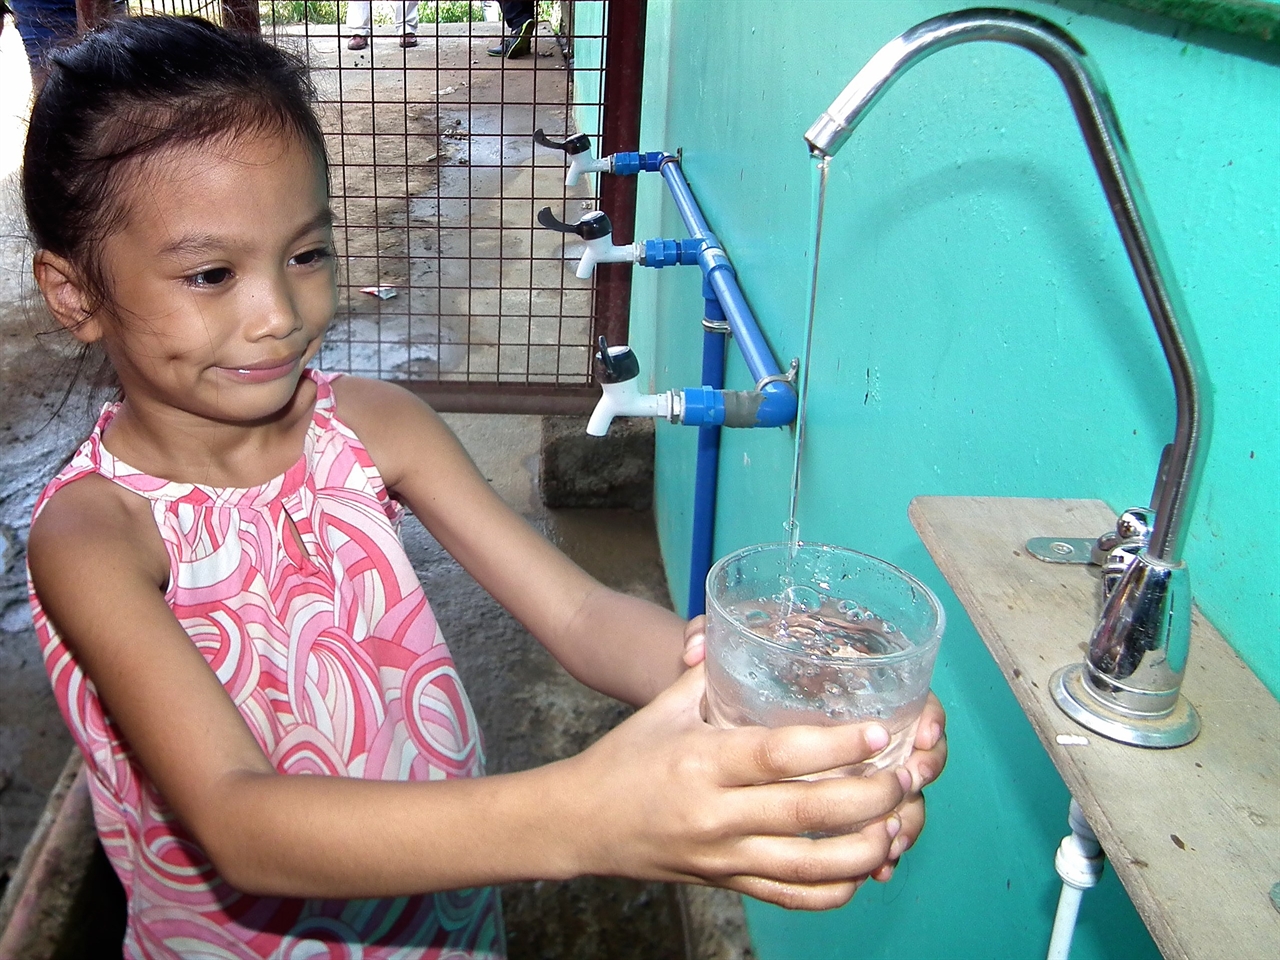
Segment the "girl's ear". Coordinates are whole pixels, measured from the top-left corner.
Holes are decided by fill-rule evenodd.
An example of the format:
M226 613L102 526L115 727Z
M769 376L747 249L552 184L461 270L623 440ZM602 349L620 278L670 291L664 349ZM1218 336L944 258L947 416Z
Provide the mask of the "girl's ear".
M86 344L95 342L102 337L102 326L97 311L90 308L92 299L73 265L64 258L45 250L38 250L33 260L33 275L49 309L59 324L79 341Z

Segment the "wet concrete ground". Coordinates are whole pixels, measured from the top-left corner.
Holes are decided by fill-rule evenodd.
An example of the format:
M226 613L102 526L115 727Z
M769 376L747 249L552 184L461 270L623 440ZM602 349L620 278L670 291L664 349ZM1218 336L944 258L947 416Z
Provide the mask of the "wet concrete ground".
M337 27L316 24L275 28L272 41L306 59L319 96L318 109L332 160L339 247L345 260L342 306L321 359L326 366L371 376L436 380L584 381L589 370L592 286L563 267L564 237L534 225L535 211L546 205L559 217L575 222L590 205L587 180L566 188L564 154L533 145L532 133L541 127L558 139L571 127L568 62L555 38L540 29L531 56L508 61L485 54L502 37L500 23L420 25L417 48L401 50L393 37L377 32L368 50L351 53ZM354 291L372 285L396 287L396 297L383 301Z
M26 94L25 65L15 30L0 35L0 537L4 563L0 578L0 891L13 869L72 748L40 663L25 597L24 545L31 507L40 488L91 425L96 402L83 391L75 392L58 417L52 418L69 375L59 340L35 335L46 324L31 295L26 248L16 202L16 175ZM405 543L456 657L485 735L491 773L519 770L578 752L625 716L628 709L574 682L412 519L406 524ZM742 958L750 955L738 900L718 893L612 879L586 878L568 883L521 884L503 889L512 958ZM539 418L451 415L448 420L499 493L577 561L610 586L666 604L668 599L650 514L628 510L545 510L534 479L542 430ZM90 910L112 902L104 883L88 896Z
M38 316L29 297L28 256L17 205L17 176L29 79L18 32L8 28L0 37L0 536L4 570L0 573L0 887L15 865L72 745L54 703L35 643L27 607L23 548L31 508L42 482L75 442L79 429L69 424L44 425L54 410L58 358L40 346L33 335Z

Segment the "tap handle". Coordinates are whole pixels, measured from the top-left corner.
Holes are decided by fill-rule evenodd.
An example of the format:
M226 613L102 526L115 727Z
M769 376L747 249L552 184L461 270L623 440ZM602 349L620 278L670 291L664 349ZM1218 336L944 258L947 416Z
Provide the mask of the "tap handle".
M603 384L613 384L635 379L639 374L639 363L630 347L626 345L610 347L605 337L601 335L598 339L599 350L596 355L597 365L597 380Z
M533 134L534 142L544 146L563 151L566 155L571 157L585 152L589 152L591 148L590 140L586 134L580 134L563 141L555 141L546 136L543 129L539 128Z
M610 236L612 231L610 219L603 211L593 211L588 213L577 223L571 224L558 220L549 207L543 207L537 215L538 222L547 229L566 234L574 234L588 241Z

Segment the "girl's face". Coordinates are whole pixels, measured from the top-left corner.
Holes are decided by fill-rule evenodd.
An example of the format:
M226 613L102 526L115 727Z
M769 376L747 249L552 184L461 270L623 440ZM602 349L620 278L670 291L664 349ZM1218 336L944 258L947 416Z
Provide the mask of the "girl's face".
M125 223L102 243L102 260L113 301L96 324L130 405L164 406L218 422L249 422L272 417L289 406L305 364L316 355L337 305L330 211L323 167L295 137L256 135L168 149L145 160L124 188Z

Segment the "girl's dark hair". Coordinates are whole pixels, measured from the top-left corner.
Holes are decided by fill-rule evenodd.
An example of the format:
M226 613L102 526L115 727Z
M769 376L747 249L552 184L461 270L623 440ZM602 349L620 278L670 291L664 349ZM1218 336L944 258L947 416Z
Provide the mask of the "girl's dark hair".
M121 190L139 160L168 147L205 143L226 136L276 132L300 138L327 170L323 135L311 106L315 96L301 61L254 36L236 35L195 17L145 16L113 19L74 44L49 55L49 75L35 101L25 146L22 179L25 211L36 246L65 258L76 268L95 307L111 304L109 285L100 256L100 242L127 217Z

